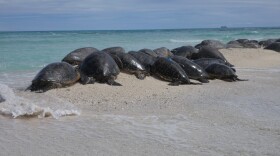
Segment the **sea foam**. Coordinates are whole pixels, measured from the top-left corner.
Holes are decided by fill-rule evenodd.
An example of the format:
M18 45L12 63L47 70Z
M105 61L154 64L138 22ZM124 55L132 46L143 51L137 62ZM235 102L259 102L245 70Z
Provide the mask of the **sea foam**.
M46 117L51 116L56 119L63 116L78 115L80 115L80 111L77 109L73 107L73 105L61 100L57 99L55 99L57 103L53 104L51 104L42 99L40 103L32 101L32 99L28 99L23 97L17 96L13 90L13 89L4 84L0 84L0 92L1 96L6 100L4 102L0 103L0 114L7 116L10 116L14 118L23 117L35 117L42 118ZM51 106L56 106L56 108L55 108Z

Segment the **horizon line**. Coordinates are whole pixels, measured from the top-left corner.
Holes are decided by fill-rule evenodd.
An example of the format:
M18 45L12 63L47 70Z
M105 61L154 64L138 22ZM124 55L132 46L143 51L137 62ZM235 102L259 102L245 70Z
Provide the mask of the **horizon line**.
M54 30L49 29L51 30L0 30L0 32L41 32L58 31L66 31L64 32L71 31L146 31L163 30L182 30L199 29L220 29L224 30L231 29L250 28L272 28L276 29L280 28L280 26L267 26L249 27L230 27L226 26L226 28L222 28L223 26L219 27L206 27L188 28L160 28L138 29L76 29L62 30L56 29L58 30L52 29Z

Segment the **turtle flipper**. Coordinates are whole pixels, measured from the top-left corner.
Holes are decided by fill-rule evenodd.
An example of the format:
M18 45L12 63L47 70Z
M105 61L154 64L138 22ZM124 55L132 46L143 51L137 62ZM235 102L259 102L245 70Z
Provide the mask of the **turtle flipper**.
M81 71L80 74L80 83L84 85L89 84L94 84L95 83L95 79L93 77L89 77L83 73Z
M249 79L239 79L238 77L234 79L237 81L249 81Z
M114 80L114 78L111 78L107 80L107 84L114 86L122 86L122 85Z
M181 81L175 81L170 83L167 85L174 86L179 86L181 83Z
M145 73L141 71L137 71L135 74L136 77L141 80L145 79L146 75Z
M205 83L209 83L209 80L205 78L198 78L200 79L196 79L200 82Z

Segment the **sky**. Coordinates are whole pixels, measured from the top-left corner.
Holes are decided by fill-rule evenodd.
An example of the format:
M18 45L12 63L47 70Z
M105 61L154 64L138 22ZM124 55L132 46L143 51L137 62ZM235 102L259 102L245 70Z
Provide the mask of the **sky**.
M280 9L280 0L0 0L0 31L26 31L49 30L119 30L142 29L163 29L186 28L214 28L222 26L235 27L280 27L279 15Z

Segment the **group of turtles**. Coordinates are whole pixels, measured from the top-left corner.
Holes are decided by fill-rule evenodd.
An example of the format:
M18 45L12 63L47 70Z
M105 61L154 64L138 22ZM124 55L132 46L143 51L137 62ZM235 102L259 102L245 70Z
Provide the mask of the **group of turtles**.
M233 81L242 81L236 74L232 64L228 62L221 52L217 48L210 46L202 46L197 49L191 46L184 46L170 50L164 47L152 50L150 49L142 49L138 51L133 51L125 52L124 48L120 47L112 47L101 50L91 47L86 47L77 49L71 52L63 58L61 62L52 63L44 67L35 77L32 81L32 84L26 89L37 92L44 92L50 89L70 86L77 82L84 84L92 84L96 82L109 84L115 86L122 86L116 80L119 73L122 72L135 75L138 79L143 80L147 76L151 76L170 82L169 85L196 84L208 83L210 79L219 79L232 82ZM190 81L190 79L198 81L196 82Z

